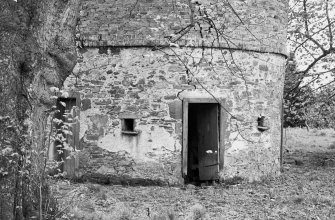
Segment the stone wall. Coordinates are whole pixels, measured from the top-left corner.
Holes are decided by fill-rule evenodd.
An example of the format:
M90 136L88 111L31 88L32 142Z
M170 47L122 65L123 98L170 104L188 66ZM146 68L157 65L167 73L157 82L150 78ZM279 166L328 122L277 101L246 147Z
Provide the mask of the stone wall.
M266 0L240 0L230 1L231 5L226 2L214 0L198 0L191 4L189 0L179 0L175 1L159 0L99 0L98 2L94 0L83 0L80 14L81 18L78 25L78 32L77 37L81 42L83 46L156 46L169 45L169 39L173 39L183 34L185 29L194 22L198 22L177 42L178 45L197 46L244 49L266 52L286 53L286 33L288 2L287 0L278 0L274 1ZM208 15L215 23L215 27L211 27L208 23L204 22L200 17L205 15L199 12L199 7L206 6ZM215 40L217 37L215 30L224 31L224 34L219 34L219 40Z
M202 85L219 100L226 100L224 108L228 110L226 123L224 168L219 175L224 179L238 175L253 180L267 174L279 173L280 125L280 115L283 86L285 60L282 56L249 52L236 51L231 53L226 50L179 49L173 50L155 51L145 48L125 48L102 47L81 49L81 59L71 76L65 81L65 90L79 92L81 97L80 134L82 149L82 157L80 163L82 173L97 173L135 178L157 179L172 183L181 183L181 164L182 126L181 103L183 98L198 97L212 97L200 86ZM126 135L121 133L121 122L120 115L126 113L136 115L136 129L140 132L136 135ZM268 119L270 130L263 132L257 131L257 119L259 115L264 115ZM185 68L180 59L187 61L186 65L190 67L191 74ZM187 59L188 55L192 51L194 60ZM192 64L198 62L196 66Z
M81 149L80 166L80 174L89 177L108 177L103 182L126 182L132 180L152 180L174 184L182 184L182 137L183 133L182 110L182 100L186 98L210 98L219 102L225 114L220 116L224 119L224 150L223 167L218 175L223 179L238 176L257 181L263 175L279 173L281 106L284 79L286 30L288 1L284 0L269 1L263 0L235 0L230 3L212 0L189 1L143 0L83 0L76 35L79 56L78 63L72 75L68 77L64 85L66 90L79 93L81 101L80 126ZM257 118L261 115L265 116L270 129L261 133L257 128ZM126 124L125 115L135 121L135 130L131 133L122 132L122 127Z

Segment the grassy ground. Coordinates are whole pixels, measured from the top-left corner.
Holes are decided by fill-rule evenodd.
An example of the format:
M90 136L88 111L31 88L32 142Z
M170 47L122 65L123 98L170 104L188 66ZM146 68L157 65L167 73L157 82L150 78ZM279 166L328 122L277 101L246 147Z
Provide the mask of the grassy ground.
M115 220L142 219L154 219L158 220L171 219L305 219L321 220L326 219L335 219L335 132L331 130L286 129L285 134L284 172L280 177L268 178L256 183L242 183L233 185L202 187L188 186L184 188L170 187L138 187L104 186L90 183L84 184L72 184L66 181L58 182L54 185L53 189L63 210L67 210L62 219L111 219Z

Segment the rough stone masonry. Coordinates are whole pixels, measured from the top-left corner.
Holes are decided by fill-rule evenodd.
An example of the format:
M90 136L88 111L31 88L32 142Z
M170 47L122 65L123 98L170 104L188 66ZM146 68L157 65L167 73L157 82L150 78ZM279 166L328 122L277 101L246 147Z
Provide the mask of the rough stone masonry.
M83 0L77 30L77 39L79 59L72 75L65 80L64 89L80 98L79 164L75 174L89 178L96 176L105 177L107 182L129 181L143 179L160 181L172 184L181 184L187 177L187 156L188 142L184 140L187 135L185 131L185 100L209 100L213 103L220 102L220 110L219 119L221 123L218 151L220 164L216 177L222 180L238 176L254 181L265 175L277 175L280 171L281 111L286 53L287 0L234 0L230 4L209 0L205 1L127 0ZM260 115L265 116L268 130L262 131L258 129L257 119ZM206 22L206 17L211 18L215 25Z

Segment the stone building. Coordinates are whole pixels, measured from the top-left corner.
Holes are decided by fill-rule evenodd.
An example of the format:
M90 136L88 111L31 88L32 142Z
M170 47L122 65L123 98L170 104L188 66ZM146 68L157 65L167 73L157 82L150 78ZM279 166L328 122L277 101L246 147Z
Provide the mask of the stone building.
M237 176L253 181L265 175L277 175L280 171L281 127L281 112L286 54L286 46L287 0L235 0L230 3L212 0L187 1L143 0L136 1L132 0L83 0L77 28L77 39L79 59L72 75L68 77L64 84L64 88L71 96L61 100L71 106L76 106L80 109L78 126L74 129L74 145L80 152L74 166L76 175L92 178L96 176L104 176L106 182L150 180L174 184L189 182L231 178Z

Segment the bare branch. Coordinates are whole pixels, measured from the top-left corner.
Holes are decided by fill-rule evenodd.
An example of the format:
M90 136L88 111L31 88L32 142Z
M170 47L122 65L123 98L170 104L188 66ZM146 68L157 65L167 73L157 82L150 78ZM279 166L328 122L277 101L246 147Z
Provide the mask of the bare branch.
M327 50L317 41L311 36L300 32L297 32L303 35L309 40L311 41L316 45L324 52Z
M304 17L304 23L305 27L306 35L309 36L309 32L308 21L308 17L307 8L306 3L307 5L307 0L303 0L303 6L304 14L303 19Z
M335 71L335 66L334 68L324 71L315 73L314 73L310 76L320 76L325 74L331 72Z
M309 36L312 37L317 34L319 33L328 27L328 25L326 25L326 26L320 29L316 32L314 32L314 33ZM296 52L298 48L309 40L310 39L306 39L297 46L296 47L294 50L294 54ZM334 23L335 23L335 21L333 21L328 24L331 25Z
M323 85L318 87L318 88L311 90L314 91L315 91L325 87L335 82L335 79L325 84L323 84Z
M233 13L238 19L245 27L245 28L247 31L248 32L258 41L263 45L264 45L262 41L255 36L249 29L248 26L247 28L244 22L240 17L233 7L228 0L226 0L227 3L230 9L231 9Z
M299 46L297 46L293 52L294 54L298 48L301 47L311 56L315 59L315 57L303 44L302 42ZM289 40L295 43L299 43L297 41L290 39ZM305 43L307 41L306 39Z
M330 44L330 48L333 48L333 36L331 24L329 14L329 12L328 5L329 7L328 0L326 0L326 16L328 24L329 38Z
M305 70L299 71L298 70L297 74L303 73L305 75L314 67L316 63L320 61L321 59L334 52L335 52L335 50L333 49L328 49L330 50L325 50L323 53L307 66Z

